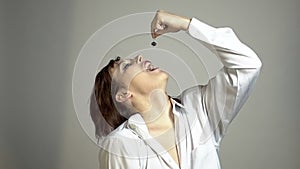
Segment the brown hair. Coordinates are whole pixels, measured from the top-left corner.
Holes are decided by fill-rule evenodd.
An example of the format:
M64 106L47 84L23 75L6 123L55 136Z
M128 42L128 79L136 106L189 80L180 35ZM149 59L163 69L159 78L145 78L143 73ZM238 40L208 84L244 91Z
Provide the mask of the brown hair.
M110 60L110 62L96 75L95 80L94 88L90 105L90 114L95 126L95 134L97 138L107 134L116 128L125 121L126 121L126 118L121 115L118 111L112 96L116 94L112 91L112 78L110 74L110 69L114 67L115 63L120 60L120 57L118 57L114 60ZM107 124L102 124L105 123ZM106 125L108 124L109 126Z

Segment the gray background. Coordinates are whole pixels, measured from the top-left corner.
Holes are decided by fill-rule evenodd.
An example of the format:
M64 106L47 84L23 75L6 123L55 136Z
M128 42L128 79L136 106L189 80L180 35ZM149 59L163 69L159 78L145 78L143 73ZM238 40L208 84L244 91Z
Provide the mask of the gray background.
M1 58L0 63L1 90L0 136L0 168L7 169L19 168L30 169L51 169L56 168L67 169L98 168L98 148L87 136L82 129L78 121L73 107L71 87L73 70L76 59L81 48L89 37L100 27L114 19L128 14L140 12L150 12L163 9L185 16L194 16L215 26L230 26L237 32L238 36L258 53L263 63L263 68L254 92L230 127L229 131L222 144L221 151L221 161L224 169L234 168L246 168L298 169L300 165L299 157L300 151L298 144L300 142L298 121L300 116L297 107L299 103L299 68L297 67L300 62L299 55L300 34L298 30L300 14L298 10L300 3L296 0L254 0L250 1L238 0L216 1L217 0L176 2L171 0L157 1L88 1L54 1L32 0L22 1L9 0L1 1L0 8L0 43Z

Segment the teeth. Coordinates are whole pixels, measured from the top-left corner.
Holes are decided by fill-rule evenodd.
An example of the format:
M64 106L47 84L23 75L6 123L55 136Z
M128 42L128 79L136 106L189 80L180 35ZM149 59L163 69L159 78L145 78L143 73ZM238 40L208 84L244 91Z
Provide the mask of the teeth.
M152 71L156 69L157 68L152 65L151 65L148 67L148 71Z
M152 66L154 65L150 65L149 67L150 71L152 71L154 67Z
M156 67L154 67L151 63L147 66L146 71L152 71L158 68Z

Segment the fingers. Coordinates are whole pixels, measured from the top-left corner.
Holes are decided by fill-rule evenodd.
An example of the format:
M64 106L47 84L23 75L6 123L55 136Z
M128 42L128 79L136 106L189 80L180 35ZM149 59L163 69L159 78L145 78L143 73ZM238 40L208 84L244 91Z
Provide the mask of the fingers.
M151 30L150 30L152 38L156 38L158 35L157 34L158 28L156 27L158 23L157 18L157 13L152 21L151 26Z
M153 33L152 32L152 37L155 38L157 38L159 36L169 32L168 29L168 27L166 26L161 29L155 29Z
M151 34L152 38L156 38L161 35L170 32L177 32L181 30L187 30L189 26L191 19L186 17L180 16L173 14L160 10L158 10L154 18L151 23Z
M157 13L153 20L151 24L151 34L152 38L155 38L165 33L167 33L168 27L168 25L164 24L161 19L158 15Z
M167 26L165 24L164 25L162 20L161 16L162 17L160 12L162 11L158 10L156 13L156 14L153 20L152 19L151 28L151 34L152 38L156 38L162 34L163 32L164 34L163 30L165 30Z
M180 17L176 15L160 10L158 10L151 24L151 34L152 38L156 38L161 35L170 32L176 32L180 30L179 23L180 25Z
M166 25L160 25L156 26L154 29L153 28L151 32L152 38L157 38L159 36L168 32L168 26Z

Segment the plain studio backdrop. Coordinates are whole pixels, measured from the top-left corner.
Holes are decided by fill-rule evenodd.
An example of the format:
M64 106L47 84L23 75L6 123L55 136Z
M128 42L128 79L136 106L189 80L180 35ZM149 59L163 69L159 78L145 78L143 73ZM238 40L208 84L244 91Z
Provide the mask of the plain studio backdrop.
M145 12L154 12L158 9L164 9L180 15L195 17L216 27L229 26L235 30L240 39L256 51L263 63L261 74L253 93L232 124L221 145L221 164L224 169L264 169L268 168L277 169L296 169L300 168L299 154L300 128L298 121L300 116L298 108L300 92L299 88L300 38L299 28L300 24L299 0L264 0L190 1L177 2L172 0L152 1L129 0L125 1L82 1L78 0L61 1L29 0L25 1L7 0L1 1L0 20L1 57L0 64L1 87L0 138L0 169L93 169L98 168L98 148L82 129L78 120L73 106L72 95L72 78L75 62L82 47L90 36L100 28L110 21L129 14Z

